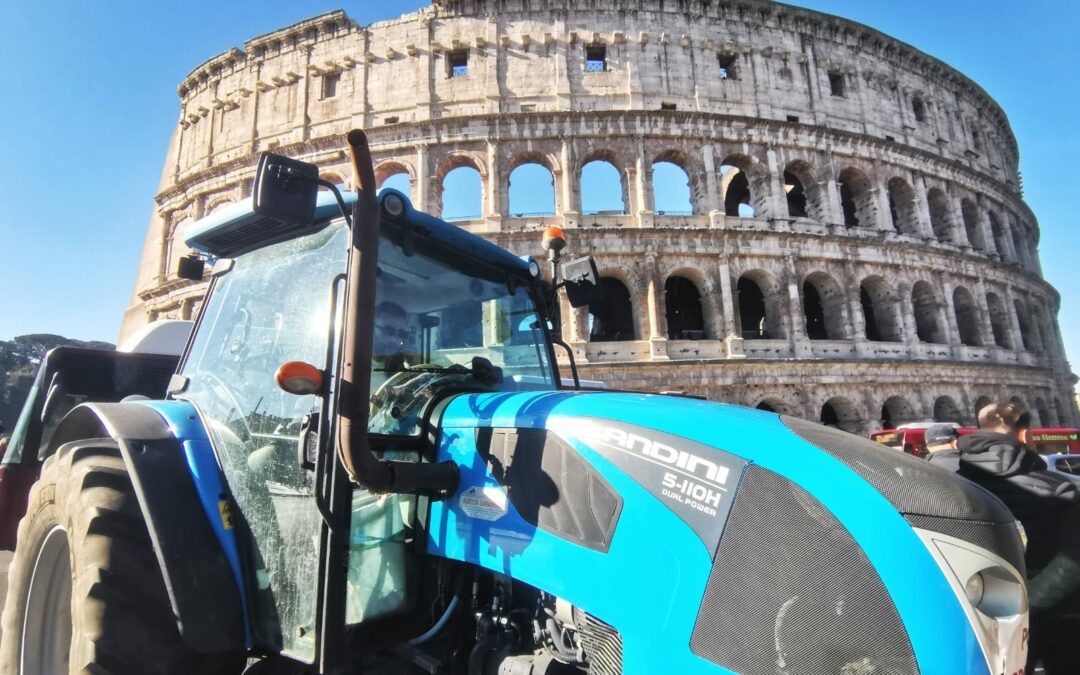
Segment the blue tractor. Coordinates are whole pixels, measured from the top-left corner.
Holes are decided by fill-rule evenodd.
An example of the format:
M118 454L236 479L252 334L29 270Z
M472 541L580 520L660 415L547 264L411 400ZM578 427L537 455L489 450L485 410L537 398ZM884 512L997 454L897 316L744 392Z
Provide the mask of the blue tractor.
M1028 622L1020 528L1002 504L982 489L922 461L849 434L798 419L690 398L564 387L556 363L558 293L576 306L595 300L595 266L587 259L557 264L561 238L548 240L553 273L445 222L415 211L404 194L388 190L376 197L368 141L356 130L349 134L359 192L341 195L308 164L266 153L260 161L252 199L206 217L186 232L187 243L213 260L209 291L166 401L83 404L62 420L20 526L3 619L0 664L3 673L196 674L373 673L552 674L953 675L964 673L1011 675L1023 669Z

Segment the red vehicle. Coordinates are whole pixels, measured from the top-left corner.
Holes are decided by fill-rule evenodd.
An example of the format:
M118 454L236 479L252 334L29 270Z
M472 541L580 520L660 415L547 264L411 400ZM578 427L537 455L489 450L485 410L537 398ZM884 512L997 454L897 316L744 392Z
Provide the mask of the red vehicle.
M1063 453L1080 454L1080 430L1073 428L1034 428L1030 430L1029 447L1042 455ZM888 446L919 457L926 457L927 451L924 434L928 425L876 431L870 434L871 439ZM965 435L977 431L977 428L957 427L958 434Z
M14 550L18 524L25 511L30 486L37 480L45 449L59 421L75 406L86 401L116 402L131 394L161 399L180 357L166 355L96 350L64 346L50 350L41 362L37 375L13 430L0 465L0 550Z

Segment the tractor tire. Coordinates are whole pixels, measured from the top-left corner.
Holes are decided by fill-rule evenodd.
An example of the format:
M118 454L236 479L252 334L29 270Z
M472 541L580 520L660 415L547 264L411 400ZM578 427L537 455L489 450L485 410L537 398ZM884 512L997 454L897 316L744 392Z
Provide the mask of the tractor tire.
M201 654L188 647L180 635L157 559L126 466L114 441L102 440L89 447L84 443L66 445L45 462L39 479L30 492L27 511L18 528L18 543L11 566L0 640L0 675L56 675L82 673L97 675L232 675L244 670L244 654Z

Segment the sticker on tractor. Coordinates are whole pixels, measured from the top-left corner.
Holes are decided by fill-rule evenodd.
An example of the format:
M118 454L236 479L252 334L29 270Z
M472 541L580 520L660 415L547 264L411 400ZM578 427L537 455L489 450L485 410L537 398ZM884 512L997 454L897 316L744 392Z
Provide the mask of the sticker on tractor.
M715 551L733 501L731 493L747 463L744 459L685 438L615 420L579 418L566 431L609 460L657 497L691 527L710 551Z
M508 512L507 495L498 486L490 486L482 487L474 486L465 490L459 499L459 504L463 512L469 516L480 520L493 521L500 519Z
M233 515L231 505L229 501L224 499L219 501L218 505L222 523L223 529L230 530L234 528Z

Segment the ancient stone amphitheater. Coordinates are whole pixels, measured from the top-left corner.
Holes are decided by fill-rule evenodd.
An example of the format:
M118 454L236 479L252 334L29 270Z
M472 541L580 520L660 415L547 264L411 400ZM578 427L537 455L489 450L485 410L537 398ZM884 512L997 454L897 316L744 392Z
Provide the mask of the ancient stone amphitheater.
M976 83L942 62L869 27L840 18L763 0L618 0L610 4L573 0L438 0L424 10L364 27L337 11L255 38L200 65L179 85L180 119L172 137L124 335L152 318L191 317L206 289L175 276L184 226L222 206L248 196L258 153L270 149L319 164L327 174L348 180L342 134L354 126L368 129L381 181L407 173L407 186L417 207L439 215L448 173L464 169L478 176L478 212L457 223L521 254L538 253L538 229L555 223L567 229L573 254L593 254L604 278L605 305L571 313L564 331L585 376L619 388L675 390L825 421L856 432L927 418L971 423L978 406L992 399L1020 398L1043 425L1078 423L1057 320L1059 294L1040 275L1037 220L1022 198L1017 145L1004 112ZM522 214L511 204L510 176L526 164L549 171L550 214ZM582 175L587 166L605 168L621 188L622 207L593 213L583 209ZM663 209L652 179L662 168L686 177L690 199L682 210Z

